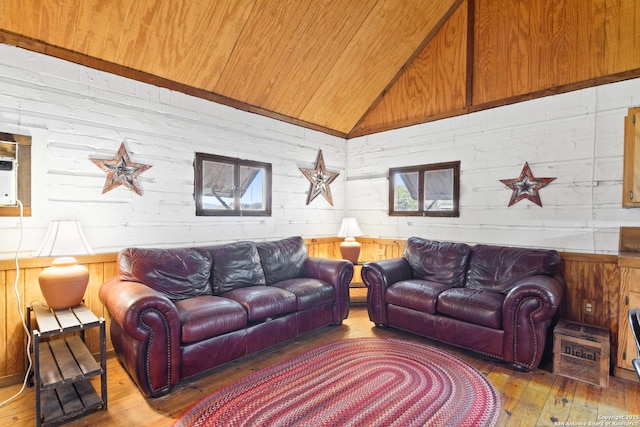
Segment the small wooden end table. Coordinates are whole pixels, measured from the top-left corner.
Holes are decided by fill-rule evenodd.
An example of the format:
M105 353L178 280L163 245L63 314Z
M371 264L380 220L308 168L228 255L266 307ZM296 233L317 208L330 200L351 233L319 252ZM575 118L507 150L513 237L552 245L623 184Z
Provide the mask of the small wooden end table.
M35 316L36 328L32 332L33 376L36 398L36 420L37 426L62 423L82 416L91 411L99 409L107 410L106 346L105 325L105 318L99 318L84 304L64 309L54 310L39 303L28 307L27 323L31 329L31 316ZM100 338L100 359L98 362L85 345L85 331L92 328L99 328ZM100 375L101 392L99 396L90 379Z
M367 296L368 291L363 282L361 276L361 270L366 261L358 261L354 266L354 275L352 280L349 286L350 298L350 304L366 304Z

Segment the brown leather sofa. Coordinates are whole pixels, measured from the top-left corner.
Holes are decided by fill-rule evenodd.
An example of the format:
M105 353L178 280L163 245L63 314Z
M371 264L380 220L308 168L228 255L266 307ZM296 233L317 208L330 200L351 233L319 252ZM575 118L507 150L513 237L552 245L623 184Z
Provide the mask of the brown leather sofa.
M548 336L549 329L564 294L565 286L562 276L562 261L557 251L485 245L470 246L463 243L438 242L414 237L408 239L402 258L366 263L362 268L362 278L368 290L367 305L370 319L379 327L393 327L468 349L509 363L520 370L533 370L539 366Z
M100 286L100 298L111 315L110 333L116 355L144 395L154 397L164 394L177 384L226 363L326 325L339 325L348 316L349 304L348 286L353 276L353 266L349 261L314 258L308 256L303 238L292 237L274 242L241 242L203 248L153 249L129 248L118 253L118 274Z

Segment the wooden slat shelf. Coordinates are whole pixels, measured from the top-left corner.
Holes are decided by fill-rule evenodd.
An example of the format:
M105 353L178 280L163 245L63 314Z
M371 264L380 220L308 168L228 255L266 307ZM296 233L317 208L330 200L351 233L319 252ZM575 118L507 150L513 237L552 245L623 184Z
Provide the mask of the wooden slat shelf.
M54 310L42 305L34 305L32 309L38 325L38 330L41 337L46 337L64 332L74 332L98 326L101 320L87 307L84 304L79 306L71 308Z
M90 381L86 380L63 386L53 389L44 390L41 394L42 402L43 424L52 424L63 419L71 419L90 411L100 408L103 403L102 399L91 385Z
M64 383L73 382L101 374L101 368L95 359L78 336L74 336L66 338L39 343L40 359L40 375L43 388L53 388Z

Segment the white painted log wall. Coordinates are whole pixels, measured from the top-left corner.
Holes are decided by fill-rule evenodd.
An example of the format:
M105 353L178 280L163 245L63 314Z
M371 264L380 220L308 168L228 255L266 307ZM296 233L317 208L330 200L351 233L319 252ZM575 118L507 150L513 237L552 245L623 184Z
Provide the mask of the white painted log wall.
M617 253L619 226L640 226L640 209L622 209L623 119L629 107L640 105L640 78L538 99L411 127L348 140L347 190L349 214L357 217L365 235L386 238L404 238L415 236L443 240L554 248L558 250L591 253ZM388 217L388 168L397 167L461 160L460 218ZM543 208L525 199L508 208L512 191L498 180L518 177L526 161L536 177L557 177L540 192Z
M593 253L617 253L619 226L640 226L640 209L621 209L623 119L629 107L640 105L640 78L539 99L346 141L310 130L5 45L0 45L0 131L32 135L32 217L25 219L21 256L31 256L39 247L51 219L79 219L97 252L112 252L127 246L179 246L250 239L259 240L297 235L319 237L335 235L345 211L357 217L366 236L386 238L406 238L413 235L444 240L555 248L560 250ZM269 162L273 165L273 216L266 218L234 218L196 217L193 196L193 159L196 151ZM388 217L388 168L461 159L461 216L457 218ZM106 175L89 158L112 158L123 140L133 161L153 165L138 178L144 196L140 197L123 186L101 195ZM535 176L558 178L541 191L542 208L525 200L507 208L511 192L498 180L517 177L527 160ZM312 167L321 148L328 168L341 174L331 186L334 208L320 197L305 206L309 183L297 168ZM20 238L18 218L0 218L0 259L13 257Z
M79 219L90 243L97 253L113 252L127 246L181 246L245 240L265 240L296 235L307 237L335 236L345 210L344 183L347 148L343 139L102 72L6 45L0 45L0 132L24 134L32 136L32 217L23 218L24 234L20 256L32 256L43 241L50 219ZM272 163L272 216L247 218L231 217L195 217L193 163L196 151ZM102 194L106 176L89 158L113 158L123 140L133 161L153 166L138 177L142 197L122 186ZM310 183L297 168L314 168L318 150L322 150L327 169L341 173L331 186L334 207L321 197L305 205ZM20 220L14 217L0 217L0 258L12 258L20 242Z

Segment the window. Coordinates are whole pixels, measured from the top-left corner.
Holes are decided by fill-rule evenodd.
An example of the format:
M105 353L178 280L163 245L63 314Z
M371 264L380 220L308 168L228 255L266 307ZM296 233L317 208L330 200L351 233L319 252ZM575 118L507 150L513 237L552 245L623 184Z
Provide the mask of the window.
M453 162L441 163L389 169L389 216L422 216L459 217L459 184L460 162Z
M195 172L195 182L196 216L271 216L271 164L200 153L196 153Z

